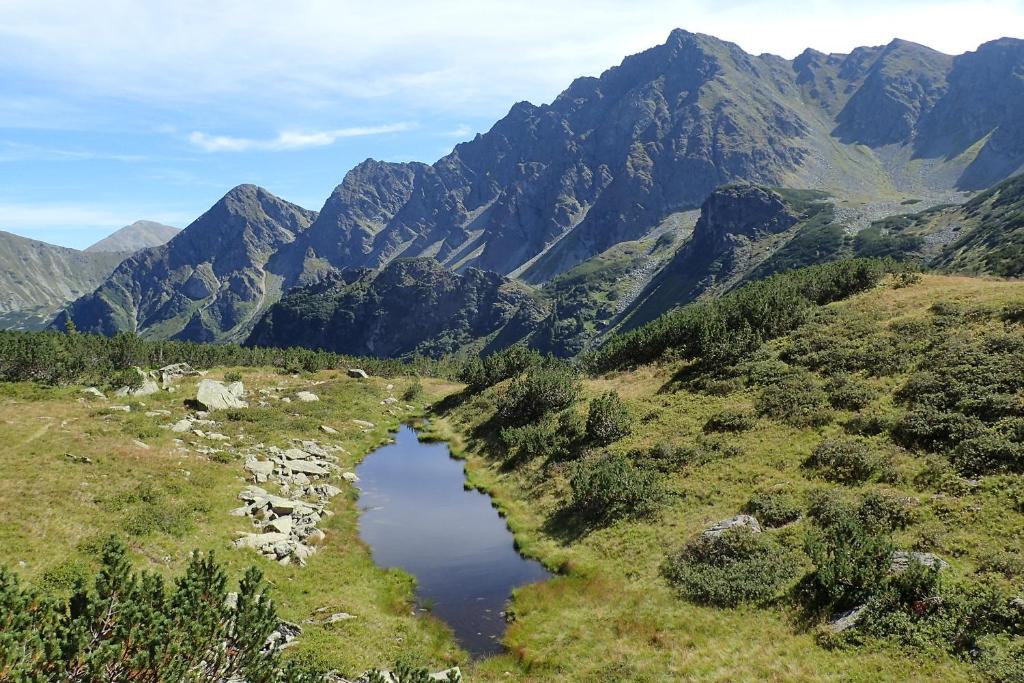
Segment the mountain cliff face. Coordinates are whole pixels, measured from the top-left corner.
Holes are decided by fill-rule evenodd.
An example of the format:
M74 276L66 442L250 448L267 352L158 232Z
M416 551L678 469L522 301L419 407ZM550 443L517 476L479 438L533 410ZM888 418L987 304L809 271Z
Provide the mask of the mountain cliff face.
M128 254L124 253L88 253L45 243L0 231L0 329L43 329L65 305L98 287Z
M132 328L150 336L210 340L243 340L264 310L291 287L313 284L335 269L380 268L399 258L428 257L459 273L474 267L540 286L622 243L649 241L675 228L719 186L738 182L826 191L839 201L900 207L900 201L923 198L928 204L992 184L1024 169L1024 41L1007 38L984 44L975 51L954 58L906 41L829 55L808 50L793 60L744 53L737 45L677 29L662 45L629 57L599 77L577 79L549 105L517 104L488 131L433 164L365 161L347 173L317 215L275 200L238 199L238 211L219 205L161 250L126 263L95 293L75 303L72 315L82 328L106 332ZM661 291L646 311L718 289L738 277L781 269L817 257L828 259L852 247L847 235L868 225L836 224L821 211L784 230L782 224L719 234L699 232L665 277L651 283ZM707 208L718 215L735 199L742 210L771 212L770 199L741 196Z
M281 283L292 275L269 266L271 257L309 227L317 214L289 203L256 186L242 185L234 189L166 245L140 252L124 261L97 290L78 300L54 323L59 327L68 314L79 330L107 334L123 330L135 331L145 337L206 341L239 340L246 337L261 313L281 296Z
M349 354L398 357L416 353L436 356L455 352L471 344L481 347L491 343L499 347L524 339L534 330L546 311L527 288L499 275L471 269L457 275L431 258L394 260L381 270L353 269L328 274L318 282L291 291L268 311L253 331L246 343L261 346L301 346Z
M84 249L87 253L110 252L132 253L147 248L159 246L167 242L181 231L177 228L151 221L140 220L118 230L107 237Z
M1012 116L1022 92L1024 41L1003 39L956 58L899 39L884 47L859 48L848 55L826 55L808 50L792 62L771 55L751 56L734 45L709 37L675 30L665 44L626 59L597 78L579 78L550 105L518 104L488 132L462 145L433 165L366 162L349 173L326 204L317 223L285 251L294 264L379 267L397 256L431 256L454 268L481 267L539 284L619 242L638 239L678 212L697 207L716 186L737 180L773 185L825 189L840 194L897 196L900 192L930 193L982 187L1024 168L1020 117Z

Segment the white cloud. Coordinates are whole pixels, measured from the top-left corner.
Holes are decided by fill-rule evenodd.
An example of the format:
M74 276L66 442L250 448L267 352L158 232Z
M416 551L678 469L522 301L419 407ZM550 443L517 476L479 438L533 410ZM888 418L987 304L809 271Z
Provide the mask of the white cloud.
M82 93L176 104L214 103L251 116L291 110L337 110L342 99L387 100L390 105L490 115L518 100L548 101L578 75L595 75L630 54L661 42L675 26L711 34L736 42L750 52L773 52L790 58L808 46L841 53L861 44L882 44L898 36L953 53L966 51L1009 30L1024 31L1024 7L1019 0L864 0L854 3L843 0L637 0L627 3L616 0L493 0L473 3L466 0L394 0L377 4L351 0L299 0L287 4L268 0L150 0L64 1L58 13L37 0L4 0L0 7L0 61L6 69Z
M442 132L443 137L457 138L461 140L471 137L475 131L469 126L465 124L461 124L452 129Z
M413 129L415 125L408 123L395 123L386 125L344 128L322 131L305 132L295 131L282 131L274 138L262 140L253 138L213 135L198 131L192 132L188 137L188 141L195 146L207 152L236 152L254 150L279 151L328 146L343 138L359 137L406 131Z

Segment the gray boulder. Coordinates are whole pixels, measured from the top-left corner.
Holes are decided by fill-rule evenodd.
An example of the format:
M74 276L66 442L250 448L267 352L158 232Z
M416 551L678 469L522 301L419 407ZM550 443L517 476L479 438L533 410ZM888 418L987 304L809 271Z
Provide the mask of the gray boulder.
M136 367L132 369L140 376L141 382L137 387L122 387L115 392L115 397L140 396L145 396L154 394L159 392L160 388L149 373L144 372L141 368Z
M755 518L749 515L742 514L718 522L704 530L703 535L710 537L716 537L721 535L730 529L741 527L746 527L757 533L761 533L761 527Z
M301 391L296 393L295 397L298 401L303 402L315 402L320 400L317 395L307 391Z
M196 401L206 410L218 410L240 408L247 408L248 404L231 391L228 386L216 380L205 379L200 382L197 390Z
M842 633L856 626L861 620L866 609L866 605L861 605L838 614L827 624L828 629L835 633Z
M892 574L898 574L906 570L910 567L911 563L916 562L926 567L932 568L936 568L940 571L948 568L949 564L934 554L909 551L894 551L891 557L889 572Z
M193 368L187 363L175 363L161 368L157 371L160 377L163 388L168 389L178 380L184 377L200 375L200 373Z
M352 378L362 379L366 379L370 376L363 370L358 368L349 368L347 371L347 375Z

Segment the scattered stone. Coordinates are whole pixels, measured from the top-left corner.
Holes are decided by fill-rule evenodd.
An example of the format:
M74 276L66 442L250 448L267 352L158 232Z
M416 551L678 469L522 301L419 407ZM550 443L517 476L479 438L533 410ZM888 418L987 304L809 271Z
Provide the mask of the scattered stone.
M182 419L170 427L171 431L177 433L186 433L192 430L192 423L187 419Z
M747 527L756 533L761 533L761 527L755 518L749 515L742 514L718 522L704 530L703 535L705 536L716 537L721 535L727 530L738 527Z
M104 400L106 400L106 396L99 390L95 387L88 387L81 390L81 393Z
M394 389L395 385L393 384L390 384L386 385L386 390L390 392L391 391Z
M292 516L282 516L269 521L265 524L264 528L284 534L290 534L293 526Z
M347 370L347 374L350 378L363 379L368 379L368 374L364 370L357 368L350 368Z
M170 390L174 382L184 377L191 376L196 376L200 374L187 363L176 363L163 367L158 370L162 385L165 390Z
M295 394L296 401L305 402L316 402L320 400L317 395L307 391L301 391Z
M326 434L335 435L339 433L337 430L332 427L325 425L320 425L320 430Z
M260 534L250 533L244 535L234 541L235 548L241 548L245 547L250 548L261 549L267 546L272 546L283 541L287 541L289 535L282 533L261 533Z
M88 457L86 456L69 453L65 453L64 456L72 462L82 464L92 464L93 461Z
M866 605L861 605L851 609L840 613L827 623L827 628L834 633L842 633L856 626L861 620L866 609Z
M236 381L226 385L228 392L240 399L245 396L245 391L243 383L240 381Z
M350 483L357 483L359 480L358 476L353 472L344 472L341 476L344 480Z
M916 562L926 567L932 568L936 568L941 571L949 567L948 563L943 560L935 554L907 551L894 551L891 557L889 572L892 574L898 574L908 569L912 562Z
M372 429L375 427L374 423L368 421L357 419L353 419L352 422L357 426L364 429Z
M144 450L150 450L151 448L149 445L139 440L133 440L133 444L137 447Z
M171 411L167 410L152 410L146 412L145 415L147 417L171 417Z
M110 411L126 412L131 412L131 407L127 405L112 405L108 407Z
M388 397L381 401L381 405L385 405L388 406L393 405L398 403L398 399L394 397Z
M203 379L199 384L195 401L207 410L216 410L245 408L249 405L240 399L227 385L215 380Z
M274 649L280 650L295 644L296 639L302 632L301 626L284 621L281 621L277 627L268 637L264 648L265 650Z

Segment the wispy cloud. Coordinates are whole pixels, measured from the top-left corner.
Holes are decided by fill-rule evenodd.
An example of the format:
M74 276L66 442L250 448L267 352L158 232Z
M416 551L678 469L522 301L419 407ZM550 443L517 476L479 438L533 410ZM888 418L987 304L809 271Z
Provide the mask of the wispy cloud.
M113 207L106 205L61 203L10 203L0 202L0 229L16 230L17 232L30 233L52 228L69 229L117 228L143 218L173 224L183 225L191 219L187 216L154 209L153 207Z
M328 146L344 138L360 137L408 131L416 127L415 124L403 122L376 126L352 127L320 131L282 131L275 138L263 139L218 135L213 135L199 131L192 132L187 138L191 144L207 152L237 152L254 150L273 151L283 151Z
M82 161L105 160L119 161L128 163L145 161L149 158L145 155L133 154L120 154L93 150L56 148L13 142L0 142L0 162L41 161Z
M452 129L441 132L441 136L461 139L466 139L473 135L474 131L471 127L465 124L460 124Z

